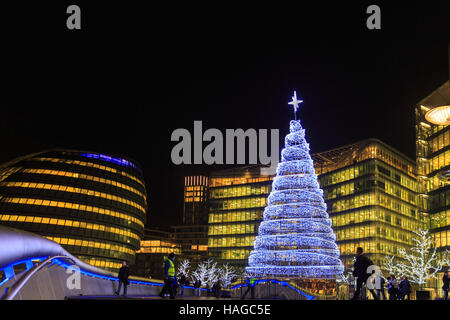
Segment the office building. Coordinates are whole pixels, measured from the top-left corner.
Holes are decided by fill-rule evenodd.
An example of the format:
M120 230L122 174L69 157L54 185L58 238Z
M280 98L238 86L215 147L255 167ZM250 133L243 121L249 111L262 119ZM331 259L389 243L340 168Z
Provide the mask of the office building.
M412 244L413 231L417 230L421 223L421 217L418 212L416 202L417 177L415 170L415 162L395 149L376 139L370 139L312 155L316 172L319 176L319 183L324 192L324 198L327 204L327 210L332 222L332 226L337 238L337 242L345 268L349 271L353 264L353 260L357 247L362 247L372 261L377 265L382 266L386 255L396 255L399 248L409 248Z
M275 171L264 167L258 165L217 171L211 174L209 181L209 189L208 256L222 263L228 263L240 268L247 266L248 257L253 247L254 240L258 232L259 225L263 218L264 207L267 203L267 198L271 190L271 186Z

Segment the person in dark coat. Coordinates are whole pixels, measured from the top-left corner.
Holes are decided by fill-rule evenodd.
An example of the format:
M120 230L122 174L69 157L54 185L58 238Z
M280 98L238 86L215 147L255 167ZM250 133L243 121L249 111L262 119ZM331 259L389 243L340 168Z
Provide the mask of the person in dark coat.
M201 285L201 281L197 279L194 283L194 295L196 296L200 296L201 294L200 289Z
M187 282L186 277L184 274L182 274L179 280L179 287L181 291L180 295L183 296L184 296L184 288L186 284L187 286Z
M118 294L119 296L120 292L122 286L123 284L123 296L126 296L127 294L127 287L129 284L129 280L128 280L130 273L130 271L126 261L123 261L122 266L119 270L118 277L119 281L118 290L115 292L117 296Z
M450 284L449 285L450 279L448 273L448 271L445 271L442 279L443 283L443 287L442 288L444 292L444 300L446 300L448 299L448 295Z
M396 280L394 275L392 274L388 279L387 287L389 296L389 300L397 300L398 296L397 280Z
M352 300L356 300L360 299L360 296L362 284L366 282L369 277L367 270L369 266L373 265L372 261L363 254L363 249L362 247L358 247L356 253L356 258L354 264L353 276L357 278L356 285L356 289L354 294Z
M213 293L216 298L219 298L220 296L220 289L221 291L220 281L217 281L213 286L212 291L213 289Z
M398 298L400 300L404 300L406 295L408 301L409 299L410 301L411 286L406 276L404 276L404 277L399 283L398 287L399 291Z

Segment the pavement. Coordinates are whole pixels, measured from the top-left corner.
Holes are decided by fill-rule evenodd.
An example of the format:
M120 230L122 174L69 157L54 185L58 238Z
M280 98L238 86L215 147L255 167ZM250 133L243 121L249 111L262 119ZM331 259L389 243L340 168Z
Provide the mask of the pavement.
M129 295L125 296L109 295L99 295L93 296L95 295L89 296L82 295L80 296L72 296L65 298L68 300L171 300L168 296L163 299L157 295ZM199 300L203 301L214 300L237 300L240 298L221 298L201 296L202 297L192 296L186 296L182 297L178 295L175 300Z

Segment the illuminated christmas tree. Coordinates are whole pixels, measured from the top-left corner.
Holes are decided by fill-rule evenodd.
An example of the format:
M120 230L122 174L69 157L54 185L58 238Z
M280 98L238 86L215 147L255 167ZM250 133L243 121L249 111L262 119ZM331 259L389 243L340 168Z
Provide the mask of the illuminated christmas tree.
M302 127L299 120L291 120L290 125L290 132L285 138L285 147L281 153L281 161L278 165L277 173L272 185L272 191L268 198L268 204L264 212L264 219L259 228L259 233L254 242L254 248L249 257L249 266L245 269L248 273L261 277L303 278L314 279L334 279L343 272L344 268L339 258L340 253L335 242L336 238L331 227L331 221L327 213L322 190L319 186L317 178L309 151L309 145L305 139L305 131ZM295 114L301 101L297 99L295 91L293 99L289 104L293 105Z

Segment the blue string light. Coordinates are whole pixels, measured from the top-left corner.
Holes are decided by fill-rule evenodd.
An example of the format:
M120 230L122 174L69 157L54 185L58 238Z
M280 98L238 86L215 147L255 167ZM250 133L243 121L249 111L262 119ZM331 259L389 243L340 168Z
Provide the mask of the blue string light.
M340 253L335 241L336 237L331 227L331 221L326 210L327 206L323 198L323 192L320 188L309 151L309 145L305 139L305 130L301 127L300 120L291 120L290 125L290 133L285 136L285 147L281 153L281 161L278 165L277 174L272 184L272 191L268 198L268 205L265 209L263 222L259 226L258 234L254 243L254 248L249 257L249 265L245 270L251 274L261 277L292 277L316 279L333 279L345 270L340 259Z

